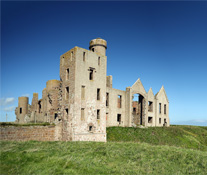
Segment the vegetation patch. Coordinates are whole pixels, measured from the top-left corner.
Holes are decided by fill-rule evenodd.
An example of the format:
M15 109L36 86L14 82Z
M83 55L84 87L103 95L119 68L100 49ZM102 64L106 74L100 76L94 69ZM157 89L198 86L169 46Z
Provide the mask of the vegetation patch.
M207 145L207 127L187 126L170 126L172 127L150 128L134 128L112 127L107 128L108 143L96 142L60 142L62 141L50 142L26 141L27 142L7 141L0 141L0 147L1 154L0 159L0 174L36 174L40 175L61 174L91 174L89 175L106 174L194 174L205 175L207 171L207 153L206 149Z
M153 127L143 128L121 127L108 127L107 130L107 141L110 142L141 142L148 143L154 145L166 145L179 147L183 148L187 148L205 151L207 151L207 127L193 126L186 126L172 125L174 126L166 127Z
M3 141L1 143L1 174L36 174L40 175L51 174L206 174L207 168L207 152L167 146L155 146L144 143L136 143L122 142L118 143L112 142L105 143L89 142L45 142L29 141L25 142Z

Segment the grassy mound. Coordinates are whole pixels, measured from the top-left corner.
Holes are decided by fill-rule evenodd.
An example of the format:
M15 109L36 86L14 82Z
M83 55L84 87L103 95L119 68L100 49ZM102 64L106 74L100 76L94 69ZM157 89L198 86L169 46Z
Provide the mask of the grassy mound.
M165 145L174 146L178 147L195 149L205 151L207 151L207 127L193 126L173 126L169 127L160 127L138 128L133 128L125 127L127 128L119 127L111 127L107 128L107 141L110 142L141 142L148 143L154 145Z
M53 174L104 174L206 174L207 170L207 152L195 150L174 147L166 146L155 146L144 143L136 143L122 142L118 143L112 142L103 143L83 142L43 142L31 141L25 142L3 141L0 146L1 152L0 160L1 162L0 166L1 174L36 174L40 175Z

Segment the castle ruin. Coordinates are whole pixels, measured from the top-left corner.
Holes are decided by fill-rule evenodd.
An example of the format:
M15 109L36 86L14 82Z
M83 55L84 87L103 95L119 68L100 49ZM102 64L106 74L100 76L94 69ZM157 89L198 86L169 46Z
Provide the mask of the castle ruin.
M15 111L16 117L16 122L21 123L37 123L44 122L55 123L59 128L59 140L70 141L106 141L106 127L113 126L131 127L146 126L170 126L169 115L169 102L163 85L155 96L151 88L146 92L139 78L131 87L127 87L125 91L112 88L112 76L107 76L107 55L106 57L107 42L100 38L90 40L89 50L84 49L77 46L60 56L60 80L51 80L47 81L46 86L43 90L41 99L38 98L38 93L33 93L32 104L28 103L28 97L19 97L18 102L18 106Z

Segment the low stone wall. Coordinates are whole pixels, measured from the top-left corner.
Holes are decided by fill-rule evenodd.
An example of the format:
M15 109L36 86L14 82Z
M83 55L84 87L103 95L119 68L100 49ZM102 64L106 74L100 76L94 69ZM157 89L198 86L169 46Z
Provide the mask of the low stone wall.
M26 141L32 140L41 141L53 141L58 140L57 136L56 136L57 134L55 126L0 126L0 140L7 140Z

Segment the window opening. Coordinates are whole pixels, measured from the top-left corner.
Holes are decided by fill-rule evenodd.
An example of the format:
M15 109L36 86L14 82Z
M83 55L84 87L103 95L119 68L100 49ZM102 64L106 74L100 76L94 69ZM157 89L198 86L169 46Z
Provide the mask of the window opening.
M122 107L122 96L120 95L118 95L118 98L117 107L120 108Z
M153 102L149 101L148 102L148 110L149 112L153 112Z
M159 112L161 115L161 103L159 103Z
M20 108L20 114L22 114L22 108Z
M100 119L100 109L97 109L97 119Z
M94 78L94 68L90 68L89 71L89 80L93 80Z
M120 125L121 123L121 114L117 114L117 123L118 121Z
M83 52L83 61L85 61L85 58L86 52Z
M71 61L73 61L73 50L71 53Z
M81 89L81 99L84 100L85 98L85 86L82 86Z
M92 50L93 53L95 51L93 47Z
M161 124L161 118L159 118L159 124Z
M66 69L66 80L69 80L69 69L70 68Z
M98 65L100 65L100 61L101 61L99 56L98 59Z
M85 114L84 116L85 111L84 108L81 108L81 121L84 121Z
M66 87L65 90L65 99L68 100L69 98L69 87Z
M166 104L164 104L164 114L166 114Z
M68 115L68 108L65 109L65 114Z
M54 115L54 119L55 119L59 116L58 115L56 112Z
M148 123L152 123L152 117L148 117Z
M89 126L89 131L92 131L93 127L91 126Z
M97 92L97 100L100 100L100 89L98 87Z
M109 93L106 93L106 105L108 108L109 104Z

